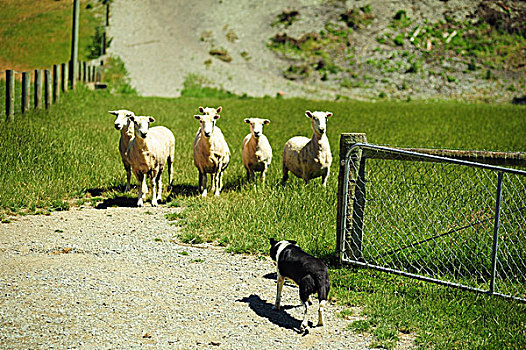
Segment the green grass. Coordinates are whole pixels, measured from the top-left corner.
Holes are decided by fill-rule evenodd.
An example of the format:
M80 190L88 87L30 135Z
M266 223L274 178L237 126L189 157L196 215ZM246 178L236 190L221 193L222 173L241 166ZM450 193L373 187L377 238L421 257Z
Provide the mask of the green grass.
M25 70L48 67L58 63L67 62L70 56L72 25L72 3L47 0L36 1L30 0L19 0L15 1L4 1L0 13L0 41L2 45L0 52L0 70L8 69ZM91 0L83 0L80 5L79 24L79 60L88 59L96 26L100 25L101 17L96 18L96 14L102 14L104 10L99 1ZM87 9L89 3L93 8Z
M0 135L0 170L2 221L9 221L8 213L64 210L72 203L85 203L96 197L98 203L108 198L134 202L136 193L124 194L125 174L117 148L120 133L113 129L113 119L108 110L127 108L138 114L153 115L157 124L169 127L176 136L176 150L174 187L162 195L165 203L184 207L184 212L170 217L182 226L180 240L187 242L211 241L227 246L229 251L268 255L268 237L295 239L308 252L324 259L332 265L335 247L337 174L338 170L339 134L343 132L366 132L370 143L396 146L520 151L526 149L526 109L520 106L468 104L451 101L375 102L342 101L337 102L290 99L218 97L185 97L177 99L145 98L127 94L113 96L103 91L92 92L79 88L78 92L70 93L50 110L17 115L14 123L2 123L3 131ZM520 348L526 344L526 305L444 287L377 272L358 269L339 269L331 265L332 299L345 305L359 307L369 324L355 325L355 329L373 334L375 346L392 347L403 334L409 333L422 348ZM297 135L311 136L309 121L304 115L306 109L331 111L335 115L328 121L328 133L334 159L327 188L323 188L318 178L306 186L293 176L287 185L281 187L281 149L288 138ZM224 106L218 122L230 146L232 157L224 179L225 187L219 198L199 198L197 191L197 173L192 160L192 142L199 125L193 117L199 106ZM275 152L265 187L246 184L241 158L241 141L249 131L243 119L252 115L272 120L264 130ZM195 86L195 95L201 92Z

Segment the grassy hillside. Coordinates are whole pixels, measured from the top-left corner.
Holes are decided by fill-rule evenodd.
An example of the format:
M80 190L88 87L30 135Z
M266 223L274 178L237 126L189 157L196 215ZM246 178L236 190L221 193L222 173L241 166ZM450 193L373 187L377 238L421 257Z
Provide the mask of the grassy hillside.
M136 204L136 191L124 194L125 174L117 149L119 134L113 127L113 118L107 110L125 108L155 117L158 125L168 126L176 136L175 178L171 192L165 191L163 198L171 205L185 207L184 213L168 217L182 226L181 235L173 238L187 242L213 241L227 246L230 251L267 255L268 237L295 239L309 252L330 260L335 248L336 217L337 157L326 190L315 180L307 186L294 177L286 186L278 185L281 175L281 149L285 141L293 135L311 136L309 121L304 115L305 110L328 110L334 113L327 126L333 155L338 155L338 140L340 132L367 132L369 142L397 146L435 147L513 151L526 149L526 109L518 106L471 104L452 102L382 102L376 103L349 101L340 102L270 99L186 97L177 99L143 98L128 95L113 96L105 92L92 92L81 89L47 111L17 116L15 123L4 124L1 135L0 174L0 203L4 221L11 220L6 213L35 213L66 209L71 205L93 202L103 206ZM353 330L374 334L374 346L390 348L405 334L415 338L417 344L425 348L519 347L526 342L524 305L366 270L346 269L331 269L332 299L348 306L342 317L354 314L366 315L368 320L352 323ZM192 160L192 141L199 124L193 117L199 106L224 106L218 126L222 128L232 153L232 161L225 175L225 187L221 197L202 199L197 194L197 173ZM256 188L245 183L241 155L241 140L250 131L242 119L248 116L259 116L273 121L264 130L274 150L273 162L267 176L268 186Z
M73 6L71 1L42 0L38 1L28 0L2 1L2 11L0 11L0 42L2 42L2 50L0 50L0 71L10 68L21 71L37 68L48 67L54 64L68 61L70 57L72 22L72 10ZM89 56L90 48L97 26L103 24L102 16L103 10L100 1L90 0L82 0L80 4L79 43L79 59L85 59Z

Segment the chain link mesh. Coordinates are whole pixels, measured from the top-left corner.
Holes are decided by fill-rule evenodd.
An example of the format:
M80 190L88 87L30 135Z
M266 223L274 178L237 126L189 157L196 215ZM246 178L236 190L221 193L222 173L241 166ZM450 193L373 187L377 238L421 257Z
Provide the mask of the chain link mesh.
M349 183L349 193L343 226L344 244L343 260L407 275L481 291L490 291L492 287L494 240L498 178L499 168L488 166L467 166L461 162L441 162L439 158L399 153L395 150L378 152L364 148L362 159L350 159L351 174L362 165L363 179L359 177ZM526 300L526 172L504 170L501 190L499 231L496 249L496 268L493 293Z

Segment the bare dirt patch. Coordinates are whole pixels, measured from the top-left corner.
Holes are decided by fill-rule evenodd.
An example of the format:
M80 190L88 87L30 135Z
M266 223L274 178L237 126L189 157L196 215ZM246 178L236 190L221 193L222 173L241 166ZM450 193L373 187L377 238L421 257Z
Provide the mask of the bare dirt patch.
M271 310L276 288L274 266L268 257L233 255L218 247L181 245L176 242L177 228L166 219L164 215L181 209L162 207L129 208L110 207L106 209L77 208L64 212L55 212L48 216L25 216L0 226L0 344L2 348L16 349L35 348L134 348L151 345L157 348L180 348L267 349L271 348L362 349L370 345L371 338L345 329L351 320L338 317L341 307L332 304L328 306L326 328L312 328L306 336L297 332L302 313L297 288L289 285L284 287L283 300L284 310L279 313ZM315 321L317 304L310 313L310 320Z

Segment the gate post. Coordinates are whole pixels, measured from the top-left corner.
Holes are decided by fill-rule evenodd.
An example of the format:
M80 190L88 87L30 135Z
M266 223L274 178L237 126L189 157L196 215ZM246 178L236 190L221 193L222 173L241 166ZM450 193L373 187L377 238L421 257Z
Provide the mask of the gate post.
M494 230L492 250L491 276L489 293L493 294L495 290L496 268L497 260L498 242L499 236L500 214L501 200L502 190L503 172L499 170L498 175L497 185L496 202L495 209Z
M348 188L349 198L354 198L354 194L361 194L365 203L365 186L363 181L357 181L360 174L357 163L362 165L361 150L357 150L350 154L353 160L350 170L347 177L345 172L346 160L345 158L351 147L357 143L366 143L366 133L342 133L340 136L340 149L339 156L340 164L339 168L337 206L337 226L336 255L341 262L343 251L350 248L356 258L361 257L361 218L359 227L355 227L351 216L359 213L345 213L344 207L348 204L343 201L345 186L345 182L348 181L352 184ZM345 246L345 233L344 227L350 227L349 223L353 224L353 240L355 243L351 247ZM363 204L360 209L363 216ZM355 228L360 228L359 232L355 232ZM352 212L356 212L355 207ZM363 166L359 168L363 170ZM345 219L345 225L341 225L344 223Z

